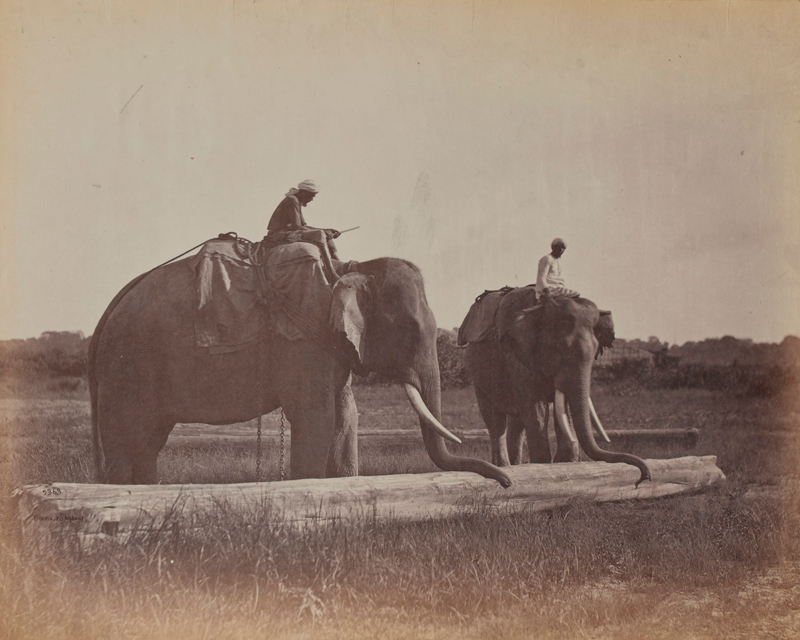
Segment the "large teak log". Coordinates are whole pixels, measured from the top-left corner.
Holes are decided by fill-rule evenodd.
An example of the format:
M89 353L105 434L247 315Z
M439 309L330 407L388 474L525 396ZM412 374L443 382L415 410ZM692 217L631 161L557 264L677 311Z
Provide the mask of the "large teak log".
M446 472L256 483L197 485L109 485L60 483L48 485L28 485L14 491L23 537L26 542L46 542L51 534L72 531L85 541L114 535L126 536L135 531L158 529L164 526L192 526L196 514L211 512L222 504L228 508L253 510L267 504L271 519L300 527L333 521L396 520L408 521L459 516L480 506L503 514L520 509L544 510L576 501L612 501L650 498L693 491L724 479L714 456L648 460L654 480L634 487L640 471L630 465L599 462L519 465L507 469L515 484L505 490L495 482L467 472Z
M217 440L228 440L253 441L256 437L255 428L246 424L222 426L196 425L182 425L175 426L169 443L174 444L182 442L207 442ZM612 443L653 441L658 442L674 442L681 443L688 447L696 447L700 431L696 428L674 428L670 429L643 429L607 430ZM370 441L376 440L403 443L422 442L419 428L409 429L361 429L358 434L360 439ZM486 429L455 431L462 441L488 441L489 437ZM262 438L270 441L279 439L279 432L270 427L262 431Z

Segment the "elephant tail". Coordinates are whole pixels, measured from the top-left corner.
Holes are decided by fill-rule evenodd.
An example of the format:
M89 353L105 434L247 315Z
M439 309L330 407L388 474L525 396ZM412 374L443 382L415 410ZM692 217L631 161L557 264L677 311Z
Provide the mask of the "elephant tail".
M91 409L91 421L92 439L93 455L96 475L95 482L100 483L107 483L107 477L105 460L97 418L97 407L96 392L92 394Z
M110 317L124 296L151 272L148 272L139 276L127 284L115 297L109 305L100 320L90 340L87 359L88 383L90 395L92 440L94 462L96 473L96 481L102 483L107 482L107 477L105 459L98 419L98 388L97 365L97 354L102 333Z

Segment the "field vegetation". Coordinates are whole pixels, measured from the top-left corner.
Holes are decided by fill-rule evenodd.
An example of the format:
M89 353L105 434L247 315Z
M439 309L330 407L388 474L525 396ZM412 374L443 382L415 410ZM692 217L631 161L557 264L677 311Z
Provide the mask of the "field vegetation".
M690 452L681 444L627 444L628 449L649 458L715 454L727 480L698 494L641 502L595 504L578 502L556 510L501 516L477 509L469 517L417 524L364 522L299 532L269 521L269 504L244 514L222 503L193 527L180 526L186 515L176 511L160 530L138 534L123 542L110 538L92 547L82 547L66 528L44 548L26 551L9 535L0 546L0 636L11 638L477 638L795 638L800 633L800 399L790 377L770 383L768 394L740 384L659 385L658 370L621 366L596 372L593 398L607 429L699 427L701 440ZM59 387L69 376L50 376L44 384L32 376L32 386L0 400L1 482L6 497L20 484L92 481L88 402L84 390ZM248 482L255 476L255 425L252 440L171 438L159 461L163 483ZM361 429L420 428L400 388L378 383L355 387ZM418 473L434 470L419 441L410 445L362 442L360 454L363 474ZM471 388L448 383L443 397L444 423L456 431L483 428ZM278 479L278 452L274 446L265 453L266 479ZM11 501L2 501L2 517L13 534L15 513ZM465 452L488 458L488 444L469 443Z

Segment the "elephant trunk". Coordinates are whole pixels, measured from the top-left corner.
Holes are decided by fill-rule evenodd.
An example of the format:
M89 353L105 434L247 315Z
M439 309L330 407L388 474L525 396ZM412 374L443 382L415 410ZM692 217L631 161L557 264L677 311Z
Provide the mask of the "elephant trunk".
M596 443L590 420L591 402L589 394L591 370L590 366L586 373L579 376L576 382L571 382L565 391L566 399L570 407L577 437L582 448L589 458L593 460L613 463L621 462L633 465L640 469L641 474L639 480L635 483L637 487L642 481L651 479L650 469L644 460L631 454L607 451L600 448ZM557 389L556 394L561 393Z
M467 471L476 473L484 477L495 480L505 487L510 486L512 482L510 477L499 468L483 460L452 455L448 450L441 430L436 427L430 418L432 417L441 426L441 390L438 366L434 370L418 377L419 395L422 403L429 411L429 415L412 404L420 417L420 422L424 444L431 459L437 467L445 471ZM413 393L408 391L409 386L415 389L417 385L406 384L406 388L411 400ZM441 427L447 434L447 430Z

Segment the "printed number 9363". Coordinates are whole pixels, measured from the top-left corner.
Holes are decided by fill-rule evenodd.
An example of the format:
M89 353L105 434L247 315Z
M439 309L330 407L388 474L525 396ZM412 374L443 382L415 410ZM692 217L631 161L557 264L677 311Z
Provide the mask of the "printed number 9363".
M61 489L56 487L47 487L43 489L43 495L46 496L56 496L61 495Z

